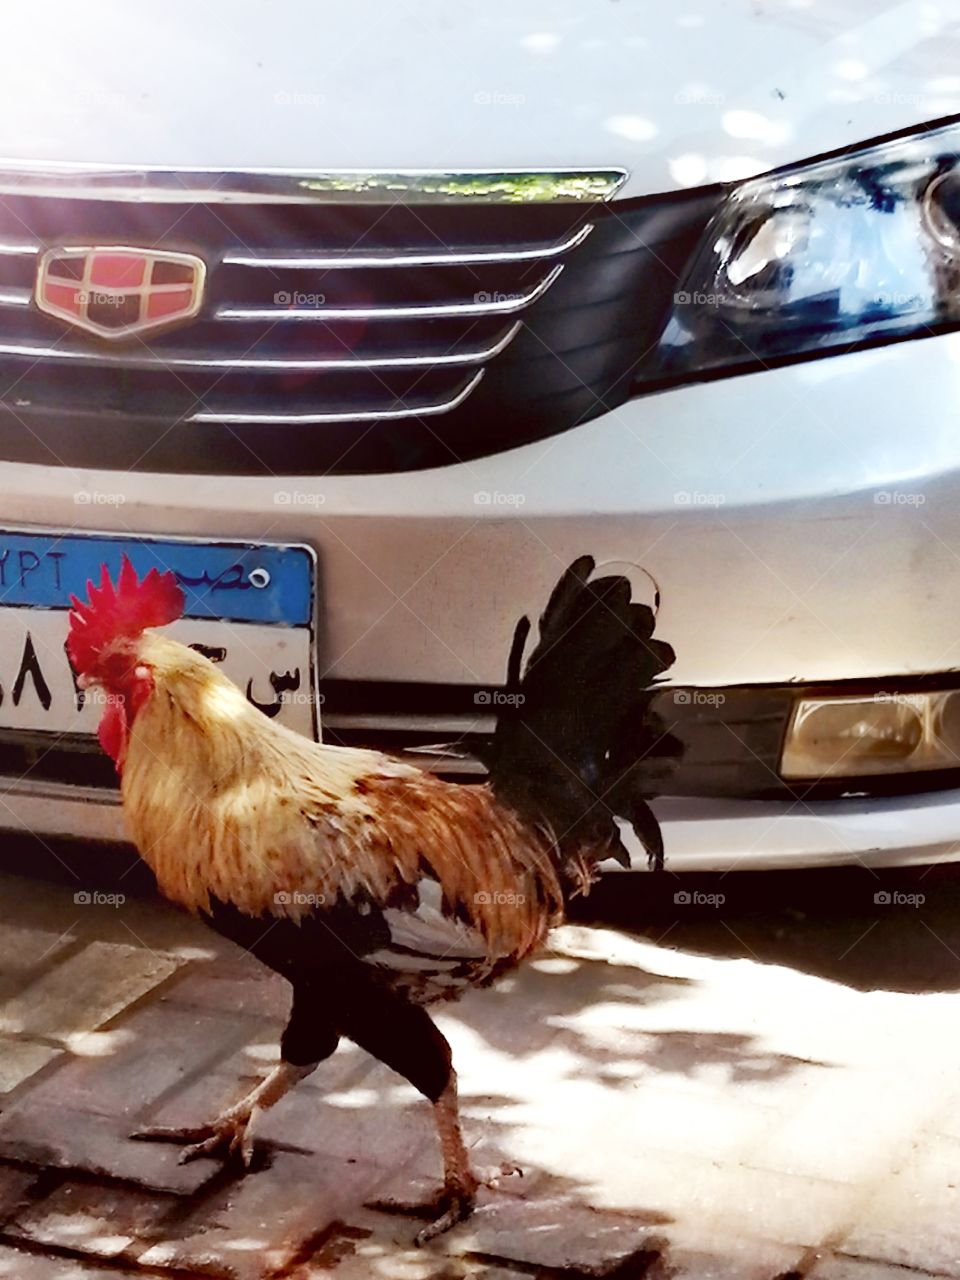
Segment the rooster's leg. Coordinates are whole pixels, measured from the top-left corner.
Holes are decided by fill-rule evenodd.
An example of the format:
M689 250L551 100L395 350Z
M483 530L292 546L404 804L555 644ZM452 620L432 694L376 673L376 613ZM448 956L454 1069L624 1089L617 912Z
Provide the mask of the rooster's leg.
M480 1180L473 1171L463 1138L459 1114L456 1074L451 1067L448 1085L434 1103L434 1113L443 1159L444 1183L439 1202L442 1211L437 1218L422 1229L415 1238L416 1245L421 1246L454 1226L472 1213Z
M460 1126L456 1075L452 1067L450 1045L422 1007L411 1004L404 996L368 986L344 1012L343 1031L356 1043L402 1075L432 1102L442 1154L444 1183L440 1193L428 1204L407 1204L385 1200L371 1201L369 1207L434 1219L416 1235L415 1244L422 1245L469 1217L475 1207L477 1187L494 1182L472 1169ZM510 1170L497 1170L498 1175Z

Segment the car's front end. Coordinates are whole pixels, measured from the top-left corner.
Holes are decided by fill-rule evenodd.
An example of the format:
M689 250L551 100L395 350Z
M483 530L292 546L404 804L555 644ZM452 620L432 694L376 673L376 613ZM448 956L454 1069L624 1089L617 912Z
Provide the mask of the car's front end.
M100 5L112 54L97 62L91 26L57 3L58 41L37 63L35 15L22 16L6 45L0 205L0 690L0 825L45 833L120 838L118 795L61 652L64 610L93 556L124 551L175 567L188 586L190 638L219 656L268 712L333 741L405 750L444 772L479 776L470 749L495 716L513 621L537 606L562 566L584 551L628 570L678 657L660 708L688 750L659 812L673 869L938 860L960 856L960 606L960 441L952 422L960 375L956 266L960 253L960 95L955 18L907 4L819 18L786 4L706 15L647 13L647 5L551 6L539 16L429 7L418 18L346 6L323 19L298 3L278 29L242 6L233 26L180 4L151 36L120 6Z

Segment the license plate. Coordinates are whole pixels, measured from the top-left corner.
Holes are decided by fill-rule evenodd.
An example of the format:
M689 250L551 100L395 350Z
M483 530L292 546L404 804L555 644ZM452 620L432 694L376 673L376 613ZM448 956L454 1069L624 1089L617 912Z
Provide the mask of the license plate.
M129 557L141 578L151 567L173 571L185 592L186 614L164 632L208 655L270 717L318 741L320 728L314 654L315 555L307 546L0 531L0 729L95 734L101 708L79 695L65 650L71 594L86 600L88 579L98 583L105 563L116 581L123 553Z

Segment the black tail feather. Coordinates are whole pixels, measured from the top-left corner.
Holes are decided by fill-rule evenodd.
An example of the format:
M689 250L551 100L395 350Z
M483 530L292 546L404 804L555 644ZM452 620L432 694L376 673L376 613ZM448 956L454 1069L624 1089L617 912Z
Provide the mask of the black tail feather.
M521 680L522 662L523 653L531 628L530 620L525 616L518 621L515 629L508 660L507 673L507 691L512 692L519 690Z
M679 744L651 708L652 688L675 660L671 646L653 637L655 618L648 606L633 601L630 581L620 574L591 579L596 562L586 555L572 563L557 583L539 621L539 639L521 675L522 655L531 626L524 617L515 630L506 681L513 696L500 716L488 759L492 783L499 795L529 819L550 826L562 857L613 857L629 865L615 819L629 821L655 869L663 865L663 843L658 822L646 801L657 792L679 754Z

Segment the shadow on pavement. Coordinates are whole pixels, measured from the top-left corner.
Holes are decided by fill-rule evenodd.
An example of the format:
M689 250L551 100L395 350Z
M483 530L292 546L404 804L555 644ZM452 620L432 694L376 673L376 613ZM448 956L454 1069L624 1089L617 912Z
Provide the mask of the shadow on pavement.
M877 871L859 867L771 872L653 876L643 872L606 875L589 896L574 903L570 918L579 922L609 925L667 946L720 957L742 957L787 966L858 989L917 993L960 990L960 864Z

